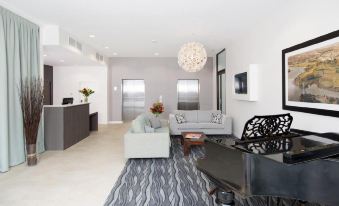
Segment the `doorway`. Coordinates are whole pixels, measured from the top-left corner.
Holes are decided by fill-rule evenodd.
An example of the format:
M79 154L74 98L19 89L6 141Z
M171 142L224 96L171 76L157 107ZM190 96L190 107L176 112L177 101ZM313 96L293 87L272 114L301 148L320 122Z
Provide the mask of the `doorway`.
M43 89L44 95L44 105L53 105L53 66L45 65L44 66L44 91Z
M216 56L216 60L217 76L217 109L222 111L221 112L224 114L226 114L226 52L224 48L223 50L219 52Z

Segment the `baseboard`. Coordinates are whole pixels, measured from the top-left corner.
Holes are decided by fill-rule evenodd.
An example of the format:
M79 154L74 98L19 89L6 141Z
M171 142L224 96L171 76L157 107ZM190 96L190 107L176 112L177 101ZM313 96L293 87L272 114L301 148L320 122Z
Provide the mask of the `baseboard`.
M108 124L122 124L124 122L122 121L109 121Z

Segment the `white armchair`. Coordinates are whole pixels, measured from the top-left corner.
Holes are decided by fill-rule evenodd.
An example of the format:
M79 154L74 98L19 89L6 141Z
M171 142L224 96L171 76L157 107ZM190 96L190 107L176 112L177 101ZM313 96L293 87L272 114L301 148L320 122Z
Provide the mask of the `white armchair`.
M135 133L132 128L125 134L124 139L124 152L125 158L168 158L170 153L170 147L171 145L170 140L169 129L166 122L162 120L162 127L157 129L156 128L154 133L147 133L143 132ZM148 118L140 114L140 116L136 118L140 118L139 123L143 124L142 123L144 119L142 118Z
M125 154L125 158L169 158L170 140L169 133L167 127L167 131L163 131L154 133L133 133L130 131L126 133L124 138Z

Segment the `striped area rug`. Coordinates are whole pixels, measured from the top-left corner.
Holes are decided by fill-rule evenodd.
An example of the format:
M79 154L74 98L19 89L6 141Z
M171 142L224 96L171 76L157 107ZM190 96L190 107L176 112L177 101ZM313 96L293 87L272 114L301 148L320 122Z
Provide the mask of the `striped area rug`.
M126 165L106 201L104 206L210 206L214 206L214 196L211 197L207 192L212 186L206 176L196 169L195 164L195 160L204 155L204 151L203 147L193 147L189 157L184 157L182 148L179 138L172 138L172 144L170 158L166 159L131 159L127 161Z

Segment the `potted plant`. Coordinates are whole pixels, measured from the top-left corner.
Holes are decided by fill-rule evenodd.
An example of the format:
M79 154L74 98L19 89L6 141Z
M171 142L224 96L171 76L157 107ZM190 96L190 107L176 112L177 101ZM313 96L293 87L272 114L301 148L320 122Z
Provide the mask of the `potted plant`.
M38 78L27 78L22 82L20 92L19 90L20 96L20 100L22 112L24 131L25 141L26 143L27 161L28 166L32 166L37 164L36 144L37 140L38 131L43 107L43 87L42 80Z
M95 92L91 89L89 88L84 88L78 91L84 96L84 102L88 103L86 102L88 102L88 97Z
M150 109L151 112L157 117L162 113L164 112L164 108L163 103L158 101L159 102L155 102Z

